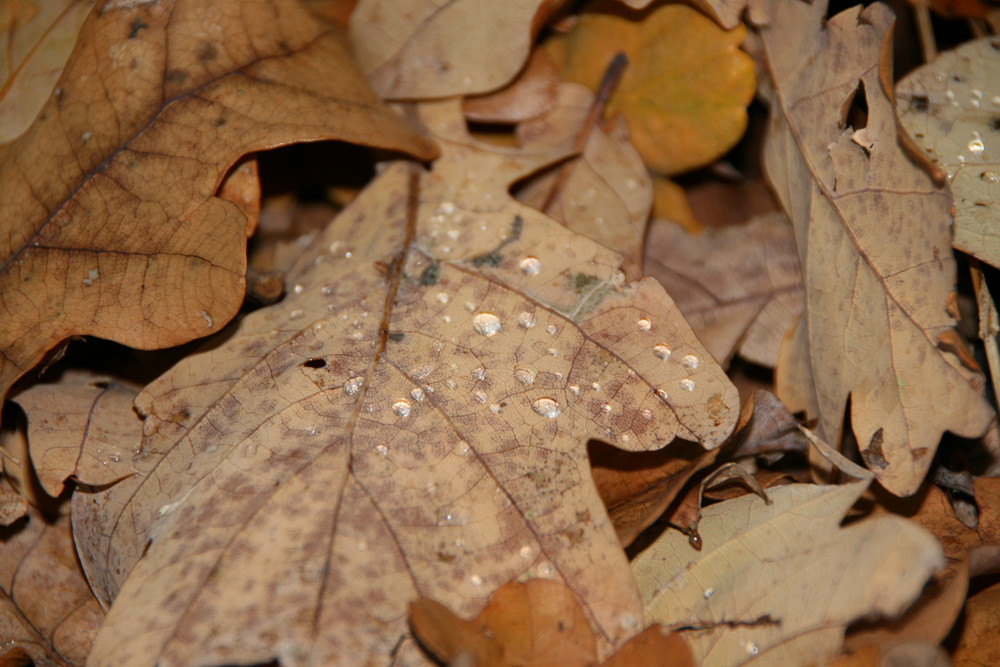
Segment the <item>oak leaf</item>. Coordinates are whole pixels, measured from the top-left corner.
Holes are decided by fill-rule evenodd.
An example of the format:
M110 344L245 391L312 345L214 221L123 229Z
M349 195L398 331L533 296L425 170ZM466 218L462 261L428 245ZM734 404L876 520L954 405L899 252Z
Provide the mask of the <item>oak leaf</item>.
M67 511L51 521L32 508L27 519L14 526L0 529L4 545L0 552L0 632L3 642L0 663L19 664L16 656L26 654L37 665L84 665L94 637L104 617L104 613L90 591L76 561Z
M768 367L777 365L780 347L785 336L796 324L803 307L802 277L791 229L784 215L775 213L755 218L745 225L706 230L698 235L688 233L680 226L667 220L654 220L650 228L645 259L646 273L660 281L675 300L699 337L718 360L726 364L737 351L744 359Z
M643 596L647 622L659 622L670 627L695 628L681 631L700 663L735 666L755 657L783 664L802 664L827 660L839 654L846 626L859 618L900 615L919 594L928 577L945 563L935 538L915 524L898 517L878 517L840 528L845 513L865 491L873 476L819 442L821 454L846 473L860 480L840 486L796 484L767 489L769 505L753 493L702 509L699 527L702 551L692 550L687 537L669 530L632 562Z
M884 5L849 9L827 20L825 2L808 4L795 0L775 1L770 24L761 30L763 62L767 74L772 120L764 152L766 173L794 227L806 294L806 310L778 368L779 395L793 411L806 407L811 417L818 417L821 437L836 442L850 397L850 421L866 464L874 470L881 484L897 495L910 495L920 487L944 430L971 437L984 433L993 415L983 397L981 374L967 370L958 357L939 344L953 334L954 321L946 309L956 276L949 231L948 197L899 148L893 107L881 84L882 69L887 67L886 39L893 16ZM868 110L865 127L844 129L854 99Z
M439 600L463 615L478 612L487 591L518 577L542 575L564 581L581 601L603 656L632 630L642 610L627 562L590 478L585 441L597 437L625 449L658 449L679 435L713 448L729 435L738 405L735 390L655 281L623 284L619 256L510 198L510 184L563 154L527 154L477 144L467 135L458 100L423 105L421 116L445 151L428 174L399 162L386 168L318 237L290 272L287 299L244 318L230 337L207 352L187 358L139 394L135 405L146 418L136 475L107 489L76 493L75 532L92 537L80 552L97 595L114 601L91 658L94 665L119 664L124 656L163 664L282 660L351 664L386 660L392 651L417 651L406 637L406 604L420 595Z
M51 93L73 47L79 30L94 4L94 0L7 0L0 5L0 119L0 143L10 141L22 133L31 123Z
M531 579L523 583L513 582L503 585L491 595L489 603L475 619L467 621L454 614L446 606L424 597L410 605L410 620L417 637L437 656L450 664L458 664L464 660L481 667L500 667L560 665L564 667L591 667L597 665L595 637L579 604L568 588L557 582L541 579ZM695 664L683 639L656 626L652 626L629 640L613 656L603 663L603 667L628 667L634 665L666 665L684 667Z
M243 300L247 222L236 206L213 196L228 168L246 152L298 141L335 138L431 155L431 144L379 102L351 63L340 36L293 0L209 3L179 0L150 3L111 4L91 13L57 87L28 131L0 148L0 184L5 196L0 214L0 308L5 324L0 330L0 389L5 389L63 337L88 333L141 348L170 346L216 331L233 315Z
M968 42L910 73L896 84L896 94L900 123L933 163L947 175L954 200L954 246L995 266L1000 266L1000 153L997 138L997 118L1000 113L1000 38L990 37Z
M650 169L670 176L714 161L740 139L748 123L746 109L755 92L755 76L752 60L738 48L746 33L742 26L724 32L704 16L684 5L663 5L641 14L583 13L570 33L548 43L565 77L596 90L601 74L617 51L625 51L630 63L606 106L609 114L622 113L628 120L633 143Z

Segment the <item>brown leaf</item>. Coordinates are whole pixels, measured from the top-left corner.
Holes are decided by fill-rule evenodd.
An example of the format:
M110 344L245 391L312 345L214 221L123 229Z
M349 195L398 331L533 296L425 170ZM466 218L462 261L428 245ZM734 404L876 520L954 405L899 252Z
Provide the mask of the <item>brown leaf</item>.
M602 667L630 667L640 665L651 667L695 667L696 663L686 642L678 633L670 632L658 624L647 628L624 644L617 652L604 662Z
M445 150L430 174L404 164L389 165L313 243L289 274L286 300L245 317L230 337L208 352L187 358L142 392L135 403L147 421L135 476L99 493L76 494L75 533L95 536L80 550L96 592L115 601L90 660L96 665L120 664L122 656L179 663L310 659L322 664L383 661L406 634L406 603L419 596L432 597L466 616L482 608L485 591L525 575L563 580L579 598L603 655L636 629L641 608L624 555L591 480L584 442L596 437L633 451L659 448L679 435L712 448L725 440L736 418L736 391L694 337L664 292L651 279L625 286L617 269L619 256L510 198L508 185L562 155L528 154L477 144L467 135L457 99L426 106L420 113Z
M965 614L965 621L958 639L958 644L952 656L955 667L977 667L1000 664L1000 583L995 585L971 597L966 605Z
M944 430L972 438L985 432L993 413L982 396L982 377L964 368L957 357L938 348L939 335L955 325L946 308L955 279L947 198L899 148L892 100L886 95L879 76L889 68L885 47L893 13L881 5L851 9L825 20L826 2L806 4L793 0L777 0L768 25L761 33L773 118L764 157L767 174L793 224L800 258L805 269L806 309L778 372L779 395L792 411L805 407L818 418L820 435L837 442L849 396L850 420L864 459L885 488L901 496L919 489ZM844 129L846 123L861 124L849 113L853 102L868 109L864 127Z
M980 509L978 531L984 543L1000 544L1000 477L984 477L975 480L974 485L976 502Z
M528 58L536 28L560 2L545 0L526 0L499 3L488 0L449 0L443 3L430 0L361 0L351 15L350 32L352 45L363 70L375 89L386 99L427 99L485 93L501 88L515 77Z
M73 334L92 334L144 349L173 345L216 331L233 315L243 300L246 220L235 206L213 196L227 169L244 153L297 141L335 138L432 155L429 143L377 101L354 68L340 36L294 1L217 3L177 0L107 6L89 17L54 94L29 130L0 149L0 181L5 203L0 214L0 295L0 309L7 324L1 331L0 388L5 389L59 340Z
M83 484L102 485L112 483L132 474L131 460L132 452L125 444L141 439L142 422L130 407L139 389L108 378L84 373L67 373L56 383L35 385L17 395L14 400L22 407L28 417L28 438L33 466L44 489L52 497L60 496L65 480L72 476Z
M476 97L468 97L463 100L463 114L472 121L491 123L517 123L534 118L550 110L557 102L559 87L559 79L558 72L550 56L543 49L534 49L524 68L515 80L507 86L492 93Z
M0 529L4 547L0 551L0 635L3 641L1 660L14 658L18 649L25 651L37 665L83 665L104 614L90 590L76 560L70 530L69 516L64 513L51 523L32 509L27 519L14 526Z
M0 5L0 119L0 143L10 141L27 129L51 93L71 52L80 28L94 4L93 0L8 0Z
M666 220L654 220L650 229L644 265L647 274L659 280L675 300L696 332L717 359L725 363L736 353L751 362L770 367L776 366L782 340L796 323L803 307L802 277L790 227L782 213L754 218L746 225L707 230L697 235L686 233L682 227Z
M540 210L548 203L547 213L570 228L624 255L622 269L629 280L642 277L643 240L652 200L650 180L641 159L629 141L628 130L622 121L603 129L594 128L586 142L582 155L564 168L566 172L534 180L519 193L519 199ZM527 151L571 152L593 101L593 95L581 85L563 83L559 88L555 107L546 114L518 126L516 134Z

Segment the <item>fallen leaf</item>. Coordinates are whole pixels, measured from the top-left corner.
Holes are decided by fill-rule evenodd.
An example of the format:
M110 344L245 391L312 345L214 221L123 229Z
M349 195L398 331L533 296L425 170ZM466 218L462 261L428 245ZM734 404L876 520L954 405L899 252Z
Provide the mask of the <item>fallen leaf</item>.
M704 16L684 5L663 5L641 14L582 13L572 31L548 44L565 77L596 90L600 76L616 52L624 51L630 63L606 106L608 115L622 113L628 120L633 142L649 169L671 176L712 162L739 141L747 125L746 107L754 96L755 78L752 60L738 48L746 33L742 26L724 32Z
M806 407L810 417L819 417L819 434L830 442L838 441L849 397L851 423L863 458L885 488L900 496L915 493L927 473L942 433L947 430L966 437L977 437L987 429L993 414L982 395L982 376L966 369L956 355L938 348L940 337L955 325L946 308L956 275L950 244L948 199L899 148L891 98L884 93L880 77L887 66L886 39L893 15L885 6L854 7L826 20L826 2L807 4L794 0L775 1L770 23L761 33L772 120L764 154L767 175L792 222L804 275L807 308L777 370L779 395L792 411ZM844 129L852 102L868 109L865 127Z
M28 439L33 467L46 493L53 497L60 496L65 481L71 476L86 484L103 485L115 482L131 474L132 451L124 447L126 443L139 441L142 433L142 422L130 407L139 389L108 378L84 373L67 373L56 383L33 385L13 398L26 413L28 420Z
M955 667L977 667L1000 664L1000 583L995 585L971 597L966 604L965 618L952 659Z
M466 97L463 101L463 114L467 118L475 122L512 124L535 118L548 111L557 103L560 82L558 72L550 56L543 49L534 49L524 68L515 80L504 88L489 94L475 97Z
M686 536L669 530L632 562L645 605L647 622L696 629L682 631L699 664L737 665L755 657L786 665L819 662L838 656L846 627L856 619L899 615L915 600L928 577L943 565L942 549L927 531L899 517L879 517L840 527L845 514L867 488L873 475L842 458L827 446L817 443L822 454L857 481L840 486L796 484L768 489L769 504L752 494L703 508L699 528L702 551L692 549Z
M5 389L63 337L87 333L144 349L173 345L217 331L237 311L244 294L246 220L234 205L213 196L227 169L244 153L297 141L335 138L432 155L430 143L380 103L355 70L339 35L292 0L217 4L178 0L106 6L89 17L57 87L33 125L15 140L0 147L0 180L5 204L0 213L0 309L7 325L0 330L0 389Z
M983 477L975 480L974 485L976 502L980 509L978 529L984 543L991 543L1000 544L1000 477Z
M697 235L689 234L680 226L665 220L654 220L650 229L644 265L646 273L660 281L675 300L694 330L716 358L726 364L736 352L751 362L769 367L776 366L782 341L798 320L804 301L801 272L791 229L784 215L776 213L754 219L746 225L707 230Z
M546 0L517 0L499 3L488 0L450 0L443 2L428 0L360 0L351 15L349 26L352 46L363 71L381 97L392 99L428 99L484 93L499 89L515 78L528 58L536 29L559 3Z
M423 597L410 605L410 621L417 636L438 658L452 664L474 664L480 667L499 667L559 665L565 667L590 667L597 664L595 639L579 604L568 588L557 582L541 579L532 579L522 583L514 582L503 585L491 596L488 604L474 620L466 621L452 613L445 605ZM683 639L656 626L651 626L632 638L604 663L602 667L628 667L634 665L669 665L673 667L694 666L689 650Z
M36 665L83 665L104 614L90 590L75 557L68 516L65 512L53 521L49 521L33 509L27 519L14 526L0 529L4 547L0 551L0 634L3 644L0 654L0 662L13 659L15 665L19 649L25 652Z
M643 242L652 201L650 179L640 157L630 142L628 130L624 123L614 123L604 129L596 128L590 133L580 157L547 178L536 178L518 193L518 198L526 204L542 210L571 229L623 254L622 270L629 281L642 277ZM593 94L578 84L565 83L559 86L555 107L540 117L518 125L517 136L525 151L571 152L593 102Z
M406 604L417 596L433 597L461 614L475 614L485 602L485 592L524 575L562 579L581 601L603 656L635 629L642 608L624 555L591 480L584 442L595 437L629 450L658 449L678 436L715 448L730 433L738 404L735 390L655 281L622 284L617 255L510 198L509 185L563 155L534 155L477 144L468 136L458 99L422 106L421 117L444 149L429 175L402 163L387 167L312 244L288 275L289 294L281 303L246 316L224 343L181 362L140 394L135 404L146 420L135 476L105 490L75 495L75 533L96 536L80 553L97 594L115 600L90 658L94 665L120 664L123 659L185 663L311 660L328 665L383 660L406 638Z
M954 246L995 266L1000 266L1000 155L995 137L1000 116L1000 39L994 36L967 42L955 49L941 54L933 61L913 71L896 84L896 96L900 124L936 166L946 172L954 200Z
M691 234L699 233L704 227L696 218L688 201L686 191L679 185L673 181L662 176L652 175L653 203L651 213L652 220L665 219L678 224Z
M94 4L93 0L6 0L0 7L0 104L0 144L12 140L26 130L51 94L74 45L80 28Z

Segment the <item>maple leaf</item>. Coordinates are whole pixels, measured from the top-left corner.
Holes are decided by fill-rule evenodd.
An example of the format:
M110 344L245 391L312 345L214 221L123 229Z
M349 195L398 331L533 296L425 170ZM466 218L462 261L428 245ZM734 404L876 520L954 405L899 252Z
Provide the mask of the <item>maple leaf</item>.
M339 34L292 0L207 3L176 0L153 3L115 3L95 10L86 21L59 83L32 126L16 139L0 147L0 182L5 196L0 216L0 311L6 323L0 331L0 389L4 390L61 339L76 334L96 335L141 348L167 347L219 330L243 302L247 221L235 205L213 196L229 167L244 153L292 142L335 138L432 155L431 144L377 100L354 67ZM333 77L324 68L337 68Z
M655 281L622 284L616 255L510 198L508 185L563 154L528 154L475 144L465 131L458 100L424 105L420 113L445 151L428 175L402 163L389 166L313 243L289 274L291 288L284 302L245 317L231 337L210 351L187 358L141 393L135 402L147 421L135 476L107 489L75 494L76 532L90 536L81 555L97 594L115 601L90 658L95 665L119 663L124 657L161 662L286 660L357 664L389 655L406 635L406 603L423 594L464 613L474 613L485 601L485 592L526 574L563 580L580 600L603 653L634 631L641 611L627 562L591 480L584 441L597 437L629 450L659 448L679 436L716 447L733 427L738 407L736 391Z
M793 411L804 408L819 419L819 433L828 440L837 442L846 404L850 397L850 421L865 461L885 487L900 496L916 492L926 474L943 431L974 437L983 434L994 414L983 398L981 374L967 370L958 357L939 344L955 334L947 305L956 275L950 247L948 199L899 148L892 102L883 89L880 78L892 13L882 5L849 9L825 21L826 3L807 4L794 0L775 2L770 24L761 30L764 66L769 80L772 120L764 153L766 173L794 227L806 294L806 310L777 370L779 395ZM855 97L865 99L868 111L866 127L845 129L845 117Z

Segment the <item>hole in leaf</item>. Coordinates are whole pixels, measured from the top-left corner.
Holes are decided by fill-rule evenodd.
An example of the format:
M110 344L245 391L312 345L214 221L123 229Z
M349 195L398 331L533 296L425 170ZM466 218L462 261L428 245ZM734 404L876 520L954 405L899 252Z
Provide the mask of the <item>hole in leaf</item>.
M317 369L322 368L326 366L326 360L319 358L316 358L305 361L302 365L305 367Z
M849 127L859 131L867 126L869 109L867 101L867 97L863 80L859 82L857 88L845 102L841 109L841 119L840 124L841 128L845 128Z

